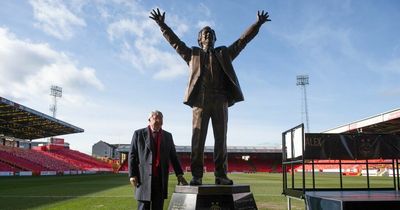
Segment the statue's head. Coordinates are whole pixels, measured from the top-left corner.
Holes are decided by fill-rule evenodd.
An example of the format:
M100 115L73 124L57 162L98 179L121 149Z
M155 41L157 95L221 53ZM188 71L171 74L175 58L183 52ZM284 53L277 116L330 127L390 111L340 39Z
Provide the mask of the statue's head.
M200 47L204 49L204 48L208 48L212 47L213 49L216 39L215 31L211 28L208 26L207 26L200 30L200 31L198 35L198 43Z

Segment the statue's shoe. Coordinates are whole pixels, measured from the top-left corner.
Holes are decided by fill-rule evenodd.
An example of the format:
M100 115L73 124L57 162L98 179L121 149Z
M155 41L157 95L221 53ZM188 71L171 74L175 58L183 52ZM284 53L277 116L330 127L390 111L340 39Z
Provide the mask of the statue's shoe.
M215 184L220 185L233 185L233 181L227 177L216 177L215 180Z
M197 177L193 177L191 181L190 180L190 185L195 185L193 186L202 185L202 178Z

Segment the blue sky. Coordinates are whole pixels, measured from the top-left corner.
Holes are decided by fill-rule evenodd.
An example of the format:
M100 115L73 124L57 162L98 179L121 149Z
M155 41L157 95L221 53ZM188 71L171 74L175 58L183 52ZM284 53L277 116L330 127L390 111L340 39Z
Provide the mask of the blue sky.
M246 100L236 104L229 109L228 146L263 146L280 147L282 131L301 123L301 90L296 84L296 75L309 74L310 84L307 88L310 132L318 132L397 108L400 101L400 39L400 2L395 0L375 1L364 0L344 1L269 1L263 0L241 1L192 1L72 0L66 1L52 0L0 1L0 96L50 115L49 107L53 100L49 94L51 84L63 87L63 97L59 100L57 118L85 129L84 133L63 136L73 149L89 153L93 144L100 140L112 143L129 143L134 130L147 126L147 114L156 108L164 113L164 129L173 132L175 145L190 145L192 112L190 108L182 103L188 77L188 67L163 38L157 25L148 17L151 9L159 7L166 12L166 21L188 46L197 46L197 33L204 25L209 25L215 29L217 36L216 45L230 45L255 21L258 9L269 11L271 21L263 25L258 35L233 62ZM210 129L206 145L213 145L212 129Z

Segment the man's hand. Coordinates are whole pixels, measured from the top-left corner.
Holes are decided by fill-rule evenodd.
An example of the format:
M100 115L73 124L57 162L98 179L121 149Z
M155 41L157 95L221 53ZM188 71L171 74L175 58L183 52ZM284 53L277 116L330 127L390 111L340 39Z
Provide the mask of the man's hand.
M158 8L155 10L154 8L150 14L149 18L153 19L156 23L160 25L162 23L164 23L165 19L165 12L162 13L162 15L159 9L160 8Z
M133 187L137 187L138 182L138 178L135 176L136 177L131 177L130 180L130 182Z
M262 24L268 21L272 21L271 20L267 18L269 18L268 12L264 12L264 10L260 11L262 12L258 11L257 18L257 22L261 23Z
M188 185L188 183L184 177L182 176L184 175L179 175L177 176L178 184L179 185Z

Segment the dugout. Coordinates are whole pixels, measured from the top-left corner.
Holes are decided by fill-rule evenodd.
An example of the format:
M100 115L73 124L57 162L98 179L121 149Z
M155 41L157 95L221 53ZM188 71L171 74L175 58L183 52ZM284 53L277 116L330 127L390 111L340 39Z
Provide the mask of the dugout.
M400 195L398 192L400 188L399 180L400 136L397 131L392 133L355 133L351 132L343 133L304 133L304 125L302 124L282 133L282 151L283 183L283 190L282 194L286 196L288 200L288 209L291 209L291 198L304 199L307 209L311 210L318 209L375 209L379 207L386 209L400 208ZM346 160L358 160L365 164L366 172L365 186L359 187L349 187L344 184L342 169ZM319 172L315 170L314 165L319 160L338 160L339 170L336 185L320 187L318 182L316 182L316 174ZM372 160L378 159L385 160L387 164L391 164L393 171L392 184L384 186L372 185L369 172L369 166ZM295 173L294 167L300 165L302 169L300 174ZM307 166L311 166L312 169L310 173L305 170Z

